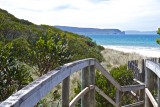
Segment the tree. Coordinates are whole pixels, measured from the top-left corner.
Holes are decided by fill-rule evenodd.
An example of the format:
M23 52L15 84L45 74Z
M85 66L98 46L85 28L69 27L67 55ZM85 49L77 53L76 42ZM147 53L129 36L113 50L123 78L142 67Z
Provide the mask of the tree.
M31 49L29 53L29 62L31 66L32 64L35 69L35 71L38 76L42 76L42 75L47 73L49 71L56 68L57 67L64 64L65 63L69 62L71 58L71 55L68 49L67 39L66 41L65 36L62 36L58 34L56 34L49 29L48 30L44 35L39 37L39 39L34 43L30 43L32 44L30 48Z

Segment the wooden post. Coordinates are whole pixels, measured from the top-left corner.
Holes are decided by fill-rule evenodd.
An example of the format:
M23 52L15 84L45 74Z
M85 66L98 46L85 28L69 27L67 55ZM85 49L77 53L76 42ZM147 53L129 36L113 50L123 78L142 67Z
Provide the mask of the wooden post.
M90 85L95 85L95 66L90 66ZM95 88L92 90L90 90L90 107L95 107Z
M116 93L116 105L117 103L118 107L121 107L121 101L120 103L122 92L120 92L117 88Z
M158 63L160 63L160 57L158 60Z
M70 84L69 86L70 78L69 76L63 80L62 87L62 107L69 107L69 101L70 103L69 98L69 90Z
M89 86L89 67L85 67L87 68L82 69L81 76L81 90L83 90L85 88ZM89 104L90 104L89 99L90 101L90 95L91 94L87 93L81 98L81 107L90 107Z
M142 63L142 71L141 74L142 72L141 82L145 82L145 62L143 58Z
M160 105L160 79L157 75L157 92L158 102L159 107Z
M130 70L130 61L128 61L127 71L128 70Z
M152 87L153 83L153 80L152 71L146 67L145 70L145 75L146 73L145 78L145 87L149 89L150 93L152 91L153 85ZM145 107L152 107L152 105L147 95L145 93Z
M138 60L135 60L135 64L137 68L138 66Z
M143 90L140 90L139 100L142 101L145 99L145 89L141 89ZM144 103L141 107L143 106L144 107Z

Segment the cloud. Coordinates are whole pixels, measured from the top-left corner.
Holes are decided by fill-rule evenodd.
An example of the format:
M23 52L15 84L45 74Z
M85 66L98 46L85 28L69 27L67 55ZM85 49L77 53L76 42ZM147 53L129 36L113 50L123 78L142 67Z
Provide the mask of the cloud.
M67 5L63 5L55 7L53 10L58 10L58 11L62 10L73 9L77 10L79 8L74 7L70 4L65 4Z
M44 12L44 10L39 10L26 8L18 8L25 11L38 12Z
M128 29L148 30L150 27L150 30L156 29L158 28L154 27L160 25L160 21L158 21L160 18L160 1L158 0L81 0L77 2L76 0L22 0L0 0L0 7L15 15L15 16L19 18L28 20L33 22L37 24L61 25L71 26L88 27L110 28L119 28L123 30Z
M71 5L69 4L65 5L62 5L55 8L55 10L63 10L71 8Z
M111 0L88 0L93 3L98 3L110 1Z

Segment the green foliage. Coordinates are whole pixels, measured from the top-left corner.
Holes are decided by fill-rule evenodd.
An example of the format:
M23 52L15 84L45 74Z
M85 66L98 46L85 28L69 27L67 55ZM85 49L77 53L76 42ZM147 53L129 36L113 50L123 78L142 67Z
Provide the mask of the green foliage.
M127 70L127 66L119 66L121 67L113 68L110 72L110 73L115 80L121 85L123 86L124 85L128 85L133 84L133 76L132 72ZM96 85L106 93L106 95L110 96L110 99L111 97L114 101L116 98L116 89L103 75L98 72L96 72ZM96 92L96 96L97 106L100 107L106 107L107 104L107 107L113 107L113 105L112 105L108 102L100 95L97 93ZM122 95L121 104L123 105L127 104L130 104L133 100L128 92L127 92Z
M129 85L133 84L133 72L129 70L127 70L127 66L119 66L121 67L113 68L110 72L110 73L112 76L112 78L113 76L115 80L118 81L119 84L122 85Z
M48 96L44 98L39 101L35 107L60 107L57 105L59 105L61 101L60 102L61 98L60 100L61 96L59 92L59 89L57 89L52 91L47 95Z
M74 92L76 95L81 92L81 85L79 81L77 81L77 86L78 87L74 88ZM79 100L76 104L75 106L78 107L82 106L81 105L81 100ZM73 99L73 98L72 97L72 99Z
M32 50L29 53L29 60L30 65L35 66L37 67L36 73L38 76L42 76L42 75L47 73L49 71L53 69L70 61L71 57L71 55L68 49L67 40L66 42L65 36L62 36L58 34L54 34L52 31L48 30L45 35L41 36L40 37L36 42L32 44L30 48Z
M157 33L160 34L160 29L159 27Z
M156 41L160 46L160 39L156 39ZM160 35L160 28L158 28L157 33L158 34Z
M57 67L66 63L77 60L87 58L95 58L99 60L100 62L104 59L103 58L100 52L101 48L94 42L90 38L80 35L75 34L70 32L65 32L52 26L44 25L36 25L26 20L16 18L16 17L4 10L0 9L0 47L3 47L0 49L1 61L0 66L2 66L0 69L0 76L2 77L0 83L1 83L0 96L2 100L6 98L14 92L21 88L32 80L30 73L26 67L26 65L35 69L37 75L40 76ZM8 44L8 48L4 48L4 46L7 46ZM59 95L54 95L55 98ZM48 100L46 100L41 101L44 102ZM2 93L8 93L6 94L2 95L4 94ZM12 44L11 46L9 45Z
M77 39L73 39L69 40L68 46L69 44L69 50L71 51L73 55L72 60L73 61L86 58L95 58L99 60L101 62L103 60L102 53L101 55L100 51L97 46L90 47L89 45L80 40L78 39L80 38L75 38Z
M100 50L103 48L98 46L97 45L95 42L93 42L91 38L80 35L74 34L75 33L61 31L61 30L51 26L45 25L41 25L39 26L25 20L22 20L18 19L4 10L0 9L0 39L3 40L3 43L7 43L15 39L19 38L23 38L23 42L25 38L30 44L34 44L39 38L40 37L47 35L48 30L49 28L50 32L53 32L59 35L67 35L63 38L68 42L68 48L73 55L72 59L70 61L92 57L97 59L101 62L103 59L102 54L101 56ZM15 41L17 42L21 39L17 40ZM16 43L15 45L19 45L19 42L18 44ZM25 47L25 48L26 49L28 47ZM25 42L21 43L23 44ZM29 45L25 45L27 46Z
M103 46L99 45L98 46L99 50L101 51L105 49Z
M23 62L27 62L28 58L28 56L30 49L29 47L30 45L26 39L21 37L18 38L11 41L13 47L12 51L13 49L13 53L16 58L20 61Z
M1 76L0 81L0 101L2 101L12 94L13 93L20 89L32 81L32 78L29 71L28 72L25 66L26 65L16 63L15 57L14 56L12 50L13 49L12 44L7 44L9 45L0 48L1 49L0 52L0 78Z

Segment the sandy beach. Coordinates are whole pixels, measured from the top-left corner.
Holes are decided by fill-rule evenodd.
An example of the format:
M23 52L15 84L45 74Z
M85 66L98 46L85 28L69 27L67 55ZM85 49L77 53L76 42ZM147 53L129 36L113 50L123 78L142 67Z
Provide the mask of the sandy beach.
M144 57L160 57L160 48L156 48L144 47L138 47L124 46L103 46L107 49L111 49L122 52L127 53L135 53L140 55Z
M104 67L108 70L112 69L114 67L118 67L118 66L127 64L129 60L137 60L141 61L141 59L144 59L154 57L154 58L156 57L160 57L160 48L155 48L139 47L123 46L102 46L105 47L105 48L106 49L101 52L105 60L102 64L103 64Z

